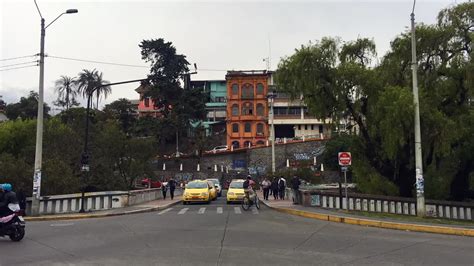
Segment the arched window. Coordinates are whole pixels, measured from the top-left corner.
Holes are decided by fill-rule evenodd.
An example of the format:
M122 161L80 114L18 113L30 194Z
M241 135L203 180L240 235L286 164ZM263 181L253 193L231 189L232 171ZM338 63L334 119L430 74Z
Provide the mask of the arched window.
M256 145L265 145L265 142L261 140L257 141Z
M238 133L239 131L239 124L237 123L233 123L232 126L232 132L234 133Z
M263 95L264 93L264 87L262 83L258 83L256 89L257 96L258 95Z
M232 84L232 95L238 95L239 93L239 88L238 84Z
M239 142L238 141L234 141L233 140L232 145L234 148L239 148L240 146Z
M238 104L233 104L232 107L232 115L234 116L238 116L239 114L239 108Z
M242 107L242 115L253 115L253 103L247 102L245 102Z
M245 141L244 143L244 147L247 148L251 147L251 142L249 141Z
M258 123L257 126L257 136L263 136L264 134L264 127L263 123Z
M253 99L254 97L254 88L252 84L247 83L242 86L242 98L245 99Z
M250 122L246 122L245 125L245 132L251 132L251 123Z
M264 108L263 104L259 103L258 102L256 109L256 114L259 116L264 116Z

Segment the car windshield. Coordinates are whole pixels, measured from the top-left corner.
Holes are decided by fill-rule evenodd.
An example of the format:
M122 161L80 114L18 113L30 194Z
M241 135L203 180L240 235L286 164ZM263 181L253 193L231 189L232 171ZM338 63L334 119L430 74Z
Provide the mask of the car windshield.
M230 184L230 188L243 188L243 182L233 182Z
M219 183L220 182L216 179L207 179L210 181L215 185L218 185Z
M186 188L192 188L190 189L197 188L206 188L208 187L207 183L201 182L191 182L186 185Z

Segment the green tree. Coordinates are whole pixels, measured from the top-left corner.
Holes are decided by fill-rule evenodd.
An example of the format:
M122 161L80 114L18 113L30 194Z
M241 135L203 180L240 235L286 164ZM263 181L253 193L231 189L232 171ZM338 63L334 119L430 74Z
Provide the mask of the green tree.
M25 119L32 119L37 117L38 107L38 95L35 91L31 91L27 97L21 97L20 101L17 103L8 104L6 107L6 116L11 120L18 119L16 118ZM50 107L44 102L44 117L49 117Z
M121 98L105 106L104 111L106 114L108 116L119 121L121 126L122 131L129 133L136 122L137 118L136 112L133 104L128 100L124 98Z
M103 79L103 73L98 71L95 69L91 70L83 69L83 71L79 73L77 80L77 85L78 93L82 94L86 98L95 88L96 102L96 108L97 110L101 96L107 97L111 92L110 86L103 86L109 83L108 81ZM101 87L97 89L97 87Z

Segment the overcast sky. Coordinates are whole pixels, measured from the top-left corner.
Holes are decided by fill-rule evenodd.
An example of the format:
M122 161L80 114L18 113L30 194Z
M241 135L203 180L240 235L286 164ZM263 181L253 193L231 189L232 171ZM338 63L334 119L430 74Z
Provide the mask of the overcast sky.
M47 24L66 9L75 8L80 12L76 14L64 15L46 30L46 54L52 56L144 66L140 67L128 67L73 61L48 57L45 61L45 101L52 102L56 97L54 90L54 81L62 75L75 76L83 69L95 69L102 71L105 79L114 82L132 79L145 78L149 70L141 58L138 44L144 39L161 38L173 42L178 52L186 55L189 62L198 64L198 73L192 79L225 79L225 70L238 69L266 69L266 64L261 60L271 54L271 68L275 69L281 57L292 54L295 48L326 36L338 36L347 41L362 37L374 38L379 57L385 53L394 37L407 29L413 1L395 0L295 1L90 1L70 0L58 1L36 0ZM5 61L6 59L37 54L40 48L40 18L33 0L0 0L0 66L19 64L37 60L37 56ZM38 91L39 67L30 67L0 72L0 94L9 103L17 101L31 90ZM418 0L415 13L417 22L434 23L439 10L464 1L446 0ZM136 84L112 86L113 93L103 104L122 98L137 99ZM29 66L25 64L10 67Z

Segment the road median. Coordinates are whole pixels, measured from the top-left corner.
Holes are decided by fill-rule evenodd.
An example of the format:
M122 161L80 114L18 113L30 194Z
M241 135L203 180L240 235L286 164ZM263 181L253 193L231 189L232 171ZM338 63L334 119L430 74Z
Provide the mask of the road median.
M348 217L330 214L320 213L295 209L283 207L272 206L263 200L262 202L270 208L280 212L308 218L326 221L342 223L363 226L375 227L379 228L401 230L408 231L443 234L474 237L474 229L465 228L448 226L429 225L421 224L402 223L372 219L367 219L355 217Z

